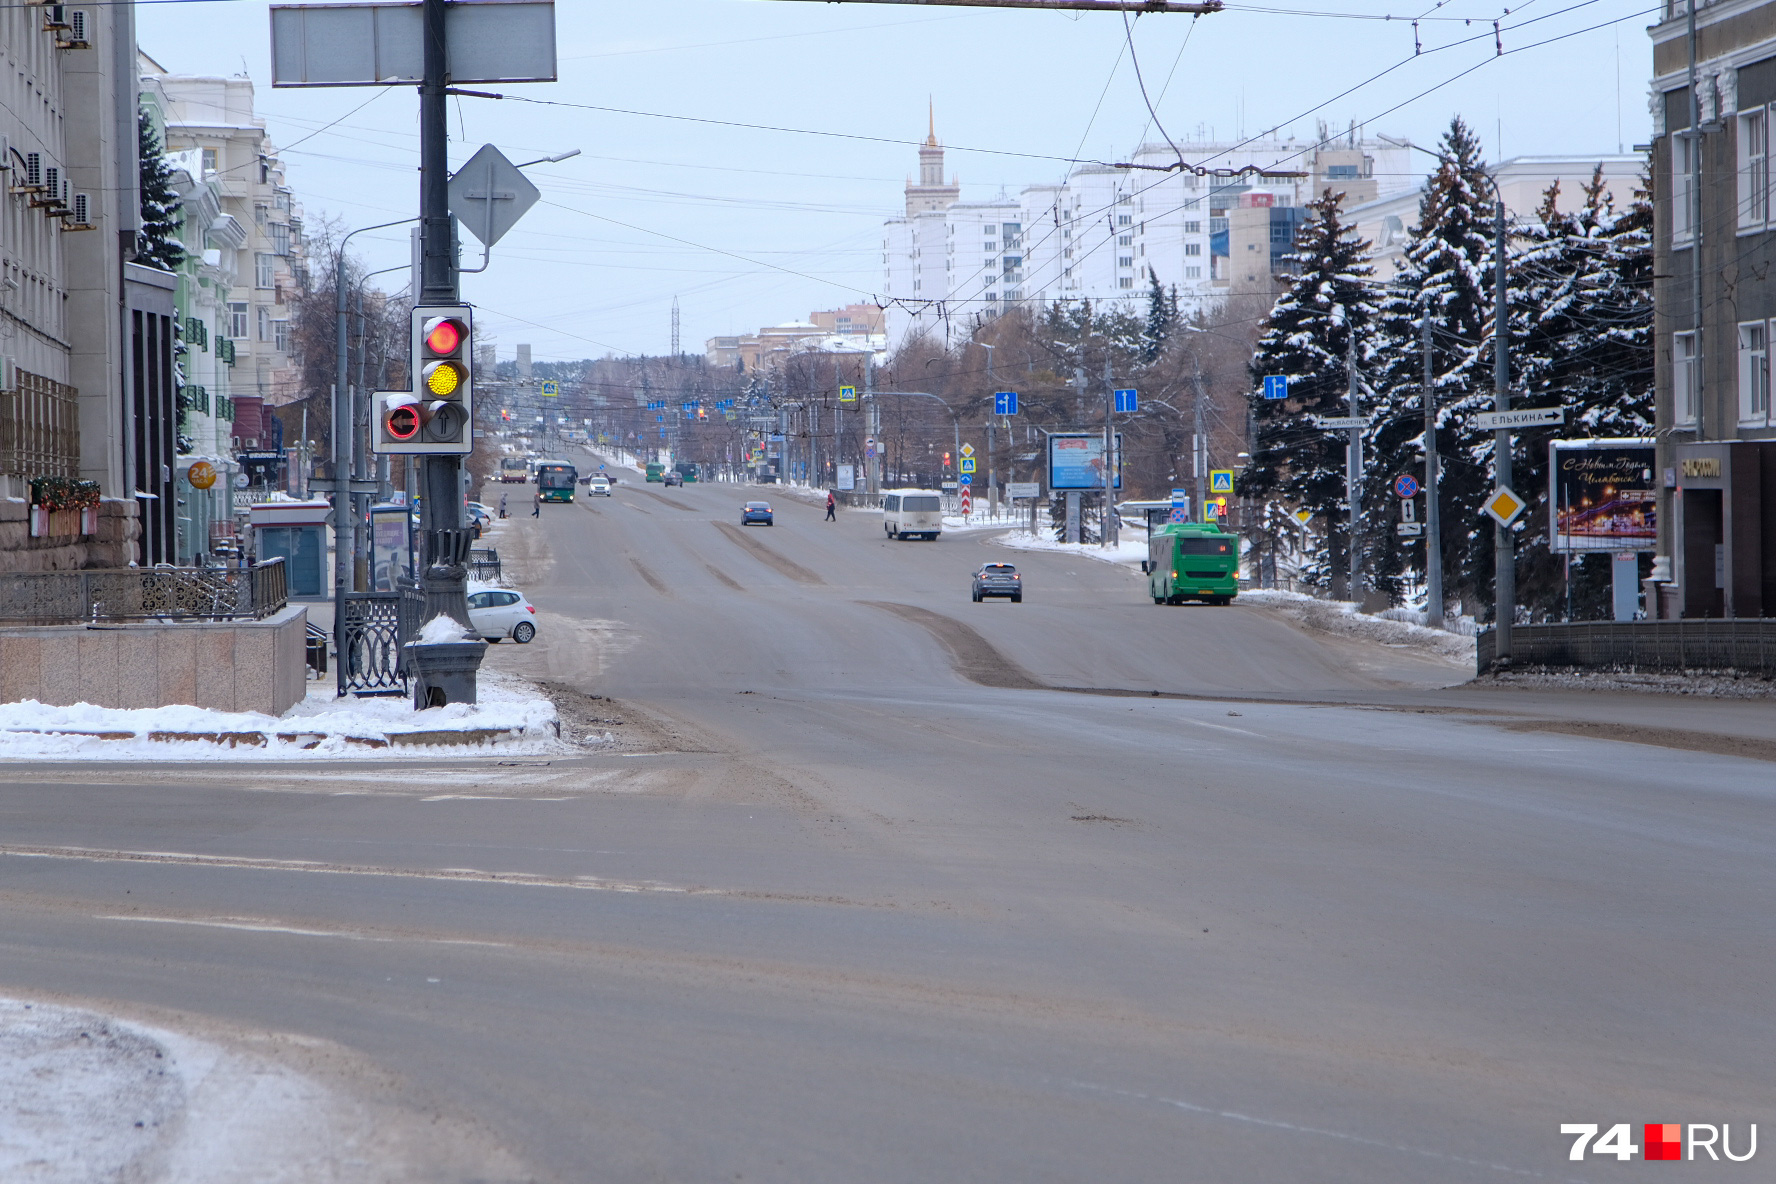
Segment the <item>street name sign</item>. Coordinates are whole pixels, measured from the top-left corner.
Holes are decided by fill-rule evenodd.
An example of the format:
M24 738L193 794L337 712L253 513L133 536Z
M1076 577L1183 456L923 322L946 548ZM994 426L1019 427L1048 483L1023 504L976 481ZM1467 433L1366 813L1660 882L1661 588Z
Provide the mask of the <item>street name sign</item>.
M1502 526L1508 527L1526 510L1526 503L1510 490L1502 487L1495 490L1491 496L1483 503L1482 509Z
M1323 430L1339 430L1360 429L1367 428L1369 421L1367 417L1329 417L1316 415L1312 417L1316 426Z
M1036 482L1010 482L1005 485L1007 497L1014 500L1023 500L1034 499L1040 496L1040 485Z
M1563 408L1539 408L1496 412L1482 412L1473 417L1475 426L1483 430L1504 430L1514 428L1549 426L1565 424L1565 413Z
M1262 398L1269 400L1278 400L1288 398L1288 380L1286 375L1272 375L1263 377Z

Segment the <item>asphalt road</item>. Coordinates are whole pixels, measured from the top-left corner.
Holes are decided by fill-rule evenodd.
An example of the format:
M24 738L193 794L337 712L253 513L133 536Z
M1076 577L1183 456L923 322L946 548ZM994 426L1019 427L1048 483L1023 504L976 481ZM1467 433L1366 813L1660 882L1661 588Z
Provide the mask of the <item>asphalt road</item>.
M1759 1122L1770 1118L1776 768L1770 705L1450 689L1466 672L1417 652L1335 640L1253 607L1153 607L1135 573L1078 557L1010 553L980 535L892 544L870 514L822 512L778 495L776 527L738 528L739 486L648 487L628 479L615 493L512 521L503 540L541 610L538 642L495 649L491 664L556 683L572 722L619 737L617 748L561 760L225 768L12 767L0 795L0 993L55 992L91 1005L331 1040L376 1065L381 1099L481 1133L546 1181L1425 1181L1603 1178L1665 1166L1569 1161L1561 1122ZM1025 603L969 603L968 574L982 559L1011 557L1027 574ZM1762 1180L1755 1160L1713 1174Z

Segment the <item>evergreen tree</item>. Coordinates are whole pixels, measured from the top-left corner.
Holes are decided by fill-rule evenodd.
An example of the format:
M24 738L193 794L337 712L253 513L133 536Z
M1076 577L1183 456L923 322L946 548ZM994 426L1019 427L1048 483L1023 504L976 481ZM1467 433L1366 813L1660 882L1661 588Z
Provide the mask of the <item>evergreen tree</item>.
M1491 491L1493 434L1472 427L1473 414L1493 407L1494 216L1490 182L1485 173L1477 138L1457 116L1440 144L1441 165L1428 177L1416 227L1382 305L1382 340L1373 380L1379 396L1366 439L1366 508L1390 521L1396 501L1390 485L1400 473L1424 474L1424 429L1422 329L1427 319L1431 327L1433 382L1436 387L1443 567L1446 594L1460 598L1465 612L1476 613L1490 603L1493 568L1493 523L1479 508ZM1398 599L1408 570L1422 570L1429 539L1401 541L1386 524L1378 523L1365 540L1373 584Z
M1311 583L1331 586L1335 596L1346 594L1344 503L1347 436L1318 429L1312 415L1348 415L1349 359L1354 350L1360 370L1368 362L1377 313L1368 244L1342 216L1343 194L1329 190L1308 205L1309 217L1300 230L1291 259L1299 265L1299 273L1271 310L1250 366L1254 389L1250 397L1257 435L1257 451L1245 473L1246 488L1253 496L1310 510L1322 534L1313 545L1302 574ZM1275 374L1288 377L1288 399L1262 399L1262 379Z
M1149 366L1160 356L1178 321L1179 311L1175 285L1169 292L1159 283L1156 273L1150 267L1149 272L1150 283L1148 313L1142 336L1141 363Z
M185 251L178 238L182 221L181 200L173 186L173 170L164 157L161 144L147 111L138 111L140 216L142 225L137 239L136 262L174 272L184 261Z

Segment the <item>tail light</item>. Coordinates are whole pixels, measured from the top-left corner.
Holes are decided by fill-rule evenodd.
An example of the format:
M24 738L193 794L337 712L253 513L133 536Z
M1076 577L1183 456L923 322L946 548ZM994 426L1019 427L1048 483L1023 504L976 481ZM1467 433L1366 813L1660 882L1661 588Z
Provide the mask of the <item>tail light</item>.
M527 605L527 609L530 613L534 615L536 611L534 605Z

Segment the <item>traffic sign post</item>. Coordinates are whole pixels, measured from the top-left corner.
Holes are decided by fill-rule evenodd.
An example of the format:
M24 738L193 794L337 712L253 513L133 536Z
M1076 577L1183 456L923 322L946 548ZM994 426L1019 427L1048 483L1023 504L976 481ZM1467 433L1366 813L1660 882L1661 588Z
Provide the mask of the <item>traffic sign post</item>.
M1482 430L1501 431L1523 428L1562 425L1565 421L1565 413L1563 408L1542 408L1504 411L1482 412L1474 416L1474 426Z
M1367 429L1369 422L1369 418L1360 416L1333 417L1316 415L1312 417L1315 426L1323 430L1334 431L1360 429Z
M1420 490L1420 485L1417 479L1412 475L1408 473L1397 476L1393 483L1393 489L1396 495L1404 499L1414 498Z
M854 403L858 400L855 386L840 386L838 389L838 399L840 403Z
M1280 400L1288 397L1288 377L1281 375L1264 376L1262 388L1262 397L1267 400Z
M555 381L542 381L540 389L540 394L544 397L558 397L560 392L559 382Z
M1483 503L1482 509L1498 523L1500 527L1509 528L1527 507L1526 503L1509 489L1501 487L1495 490L1491 496Z
M974 458L969 456L965 456L960 459L959 471L964 474L973 474L976 470L976 462Z
M1234 491L1234 474L1232 469L1210 470L1210 493L1218 495L1231 495Z
M1004 416L1018 414L1018 393L1013 391L996 392L994 396L995 403L994 414Z
M1138 409L1138 395L1136 389L1129 388L1113 390L1114 408L1115 413L1135 413Z

